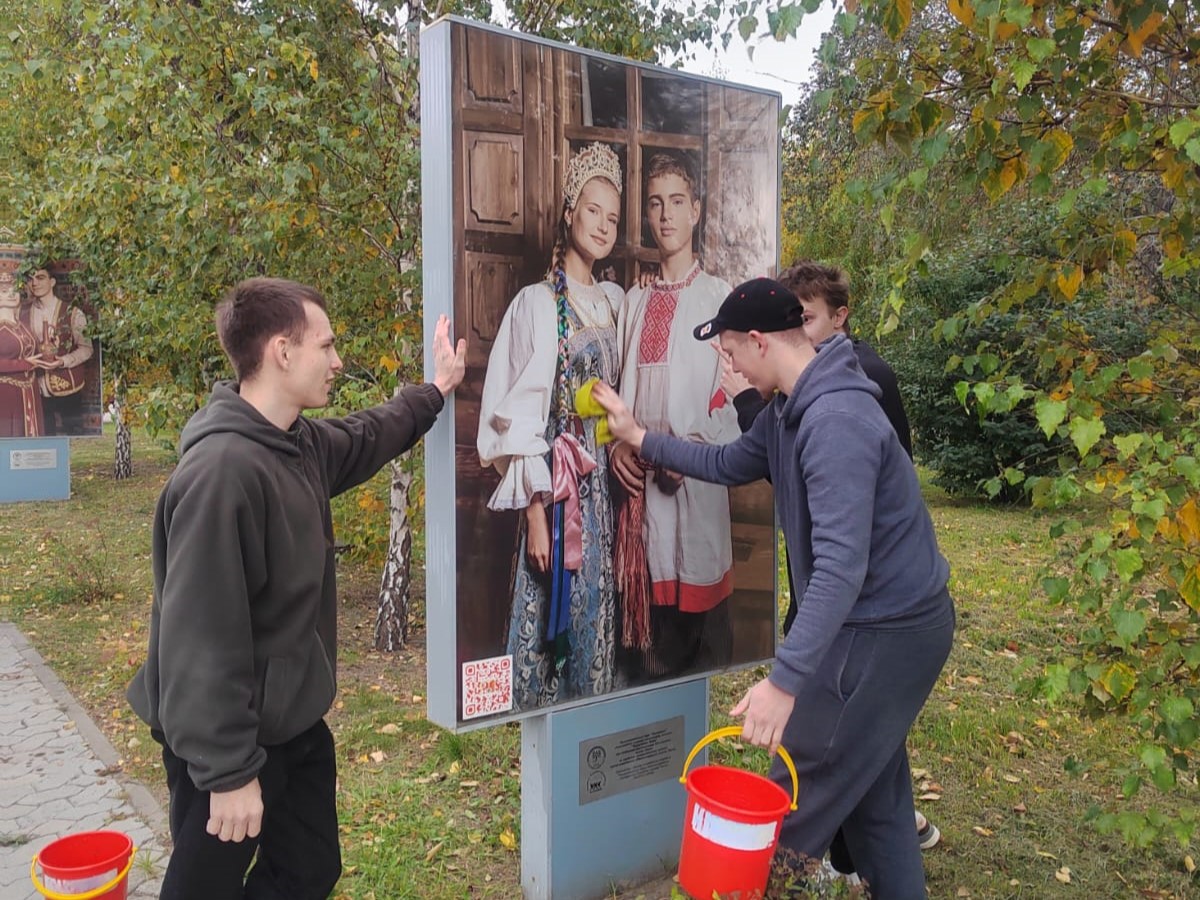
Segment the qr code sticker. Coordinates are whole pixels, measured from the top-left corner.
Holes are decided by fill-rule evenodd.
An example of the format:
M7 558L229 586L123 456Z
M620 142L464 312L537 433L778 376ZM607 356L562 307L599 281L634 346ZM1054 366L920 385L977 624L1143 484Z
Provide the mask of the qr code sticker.
M513 704L513 659L511 655L507 655L462 663L463 698L463 719L467 720L486 715L510 711Z

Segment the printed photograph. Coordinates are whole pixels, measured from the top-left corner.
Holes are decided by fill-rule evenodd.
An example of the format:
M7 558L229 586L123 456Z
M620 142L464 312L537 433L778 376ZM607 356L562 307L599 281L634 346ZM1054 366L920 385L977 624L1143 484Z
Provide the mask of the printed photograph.
M93 436L101 434L101 383L99 343L87 334L93 311L84 285L75 276L81 266L72 261L47 261L27 258L24 246L0 244L0 438L32 438L54 436Z
M740 434L731 398L722 390L718 354L691 331L713 315L734 284L776 271L779 203L778 95L597 55L455 21L450 39L455 328L469 343L468 373L455 405L458 721L504 718L750 664L773 656L776 624L773 508L768 484L730 490L645 465L626 446L612 441L589 390L599 380L616 387L644 425L692 440L721 445Z

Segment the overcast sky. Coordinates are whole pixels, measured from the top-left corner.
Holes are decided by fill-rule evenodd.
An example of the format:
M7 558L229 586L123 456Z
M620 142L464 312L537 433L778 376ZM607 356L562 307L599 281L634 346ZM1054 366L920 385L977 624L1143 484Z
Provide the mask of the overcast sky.
M749 57L746 46L735 33L728 50L701 48L696 52L696 58L684 63L683 70L700 75L714 75L730 81L774 90L782 94L784 104L793 104L798 99L800 86L807 78L822 36L832 26L833 8L825 4L815 13L805 15L796 38L783 42L767 38L753 38L756 47L753 58Z

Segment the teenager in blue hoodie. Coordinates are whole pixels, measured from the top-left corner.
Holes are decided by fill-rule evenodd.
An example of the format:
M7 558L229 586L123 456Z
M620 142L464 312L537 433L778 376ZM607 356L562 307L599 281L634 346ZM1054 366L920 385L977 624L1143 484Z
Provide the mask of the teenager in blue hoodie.
M908 731L949 656L955 615L946 586L950 568L940 553L912 464L878 402L879 389L861 372L850 340L836 335L817 352L803 330L803 308L793 293L778 282L757 278L734 289L715 317L694 330L698 341L718 338L734 367L764 394L776 393L770 405L741 438L725 446L707 446L645 431L612 391L597 389L594 397L608 409L611 431L650 463L728 486L771 477L799 602L795 622L778 648L772 674L750 689L731 714L744 717L743 739L775 751L781 744L794 756L802 786L798 810L785 819L779 845L804 857L820 859L841 826L852 857L876 900L912 900L926 897L905 743ZM781 764L771 774L783 782Z

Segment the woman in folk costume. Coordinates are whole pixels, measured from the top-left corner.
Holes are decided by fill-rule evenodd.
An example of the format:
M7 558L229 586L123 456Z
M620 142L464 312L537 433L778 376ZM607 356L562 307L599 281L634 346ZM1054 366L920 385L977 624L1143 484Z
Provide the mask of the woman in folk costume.
M615 686L616 596L613 569L613 527L602 409L589 410L590 387L597 379L615 385L620 374L614 315L624 296L621 287L610 282L597 283L592 274L595 263L610 255L617 238L623 180L618 156L608 146L595 142L581 149L570 161L564 178L563 207L550 270L545 281L522 288L507 309L489 359L482 397L477 446L482 466L494 465L502 477L487 506L493 510L522 509L514 565L507 651L513 656L514 708L527 709L611 691Z
M37 341L33 333L21 322L19 314L20 296L16 289L12 272L4 271L0 273L0 438L37 437L44 433L42 398L36 376L41 367Z

